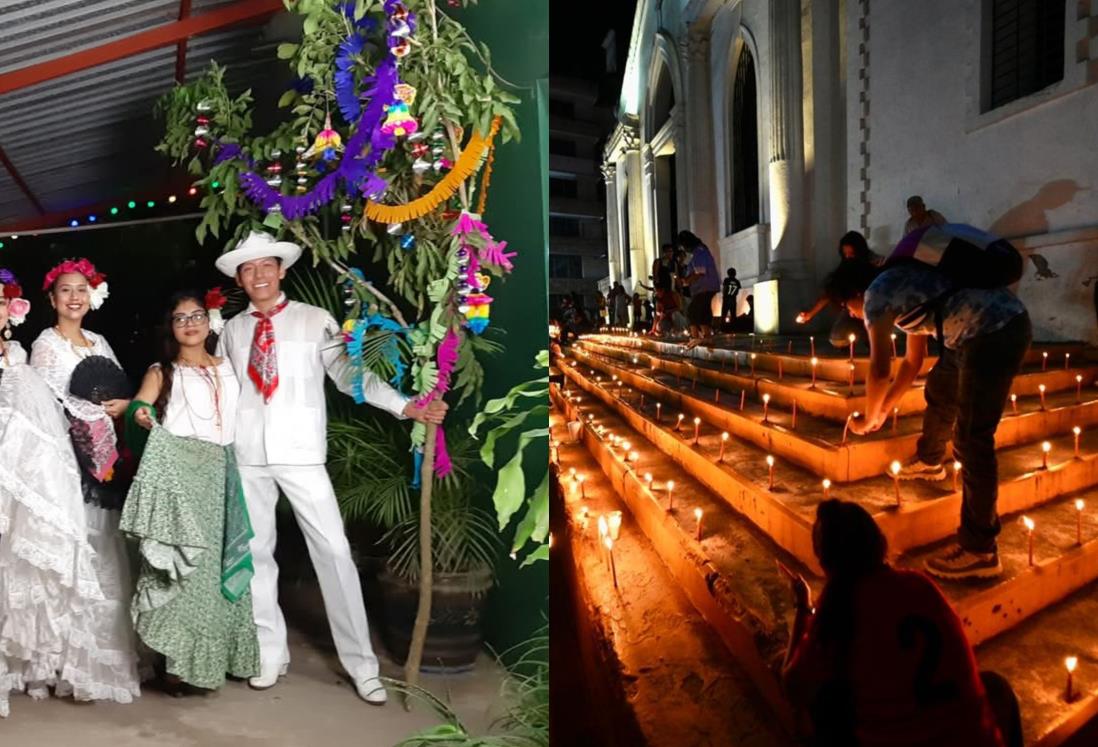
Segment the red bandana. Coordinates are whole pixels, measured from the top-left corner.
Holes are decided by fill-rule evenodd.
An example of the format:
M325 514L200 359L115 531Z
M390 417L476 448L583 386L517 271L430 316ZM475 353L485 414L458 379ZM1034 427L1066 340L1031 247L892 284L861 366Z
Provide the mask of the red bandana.
M279 383L277 367L276 346L272 317L282 311L290 301L285 300L267 313L256 311L251 312L252 316L257 317L260 321L256 324L248 365L248 374L266 403L270 401Z

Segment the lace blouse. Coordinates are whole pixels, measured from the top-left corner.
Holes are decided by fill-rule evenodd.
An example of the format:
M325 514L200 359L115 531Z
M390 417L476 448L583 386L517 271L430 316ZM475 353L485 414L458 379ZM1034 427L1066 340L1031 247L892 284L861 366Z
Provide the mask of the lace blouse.
M86 348L73 345L53 327L43 331L32 345L30 362L71 415L88 422L104 419L110 420L103 407L70 394L69 387L73 371L82 360L93 355L103 356L120 365L113 351L103 336L85 329L82 334L92 345Z

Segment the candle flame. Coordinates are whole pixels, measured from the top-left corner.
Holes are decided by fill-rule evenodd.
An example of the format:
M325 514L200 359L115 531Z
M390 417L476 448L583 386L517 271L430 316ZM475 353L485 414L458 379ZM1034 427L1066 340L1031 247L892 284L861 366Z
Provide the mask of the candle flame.
M581 474L577 476L577 478L578 482L582 483L586 480L585 475Z
M729 439L729 435L727 432L723 432L725 433L722 433L722 439L723 441L727 441Z
M1085 504L1082 499L1076 499L1074 503L1076 510L1080 512L1084 510Z
M598 519L598 529L600 537L604 537L608 535L608 525L606 517L601 514Z
M644 477L644 481L649 484L652 482L653 478L651 474L649 473L645 473Z
M675 485L674 481L669 480L667 483L667 488L669 491L673 489Z
M1073 656L1065 657L1065 665L1068 672L1071 673L1076 669L1078 661L1077 657Z
M681 413L677 416L680 421L684 419L685 415Z
M829 479L825 478L822 482L822 485L825 490L830 488L832 483Z
M819 361L817 357L812 357L810 361L812 366L817 366Z
M891 340L895 341L897 339L897 335L895 333L891 333L890 336Z
M624 439L621 443L621 446L623 450L628 451L631 449L631 443L628 441L624 441Z
M1039 387L1038 386L1040 392L1043 393L1046 391L1046 387L1044 384L1040 384Z
M769 467L773 467L775 463L775 458L771 455L767 455L766 460L766 462Z
M1077 383L1081 383L1083 378L1082 375L1076 375L1075 379Z
M613 544L613 539L609 536L604 536L604 543L608 551L612 552Z
M1078 437L1081 433L1081 428L1078 426L1074 426L1072 430L1074 435Z
M700 417L695 417L694 420L694 424L696 425L700 425L701 420Z
M700 522L701 518L702 518L703 512L701 508L695 508L694 510L694 514L697 521Z
M852 333L848 335L848 341L853 344L856 340L856 334Z
M629 454L629 460L633 462L635 462L639 460L639 453L636 451L631 451Z
M1023 524L1027 530L1027 531L1032 532L1035 527L1035 522L1031 518L1027 516L1023 516L1022 519Z
M1012 393L1011 396L1011 400L1012 402L1016 402L1017 398L1017 395Z
M770 395L768 394L764 394L762 398L764 402L764 403L768 403L770 400Z
M962 468L962 463L959 461L954 461L953 464L953 468L955 472L959 472Z
M1045 441L1041 443L1041 448L1043 452L1048 453L1050 452L1052 447L1050 442Z
M750 357L751 357L752 360L755 360L757 356L755 353L752 353Z
M890 466L890 470L894 476L898 476L901 470L902 466L899 461L893 461Z

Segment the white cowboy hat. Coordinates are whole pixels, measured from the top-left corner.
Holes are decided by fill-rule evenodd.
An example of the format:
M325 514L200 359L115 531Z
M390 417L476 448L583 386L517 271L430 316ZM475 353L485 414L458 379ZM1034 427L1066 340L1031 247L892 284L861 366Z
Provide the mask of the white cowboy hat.
M270 235L262 232L252 231L232 250L222 254L215 262L217 269L227 276L234 277L239 266L249 261L267 257L277 257L281 259L283 268L287 269L299 259L302 253L302 248L294 243L277 241Z

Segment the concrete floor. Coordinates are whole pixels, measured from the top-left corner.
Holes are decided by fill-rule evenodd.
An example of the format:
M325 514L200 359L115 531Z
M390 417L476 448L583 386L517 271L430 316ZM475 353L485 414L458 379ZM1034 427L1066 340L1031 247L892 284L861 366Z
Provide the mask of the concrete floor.
M277 747L352 745L359 747L390 747L416 731L442 722L425 703L416 702L410 714L403 709L399 695L391 695L385 707L370 706L358 698L349 682L344 677L328 641L313 641L297 630L289 631L292 661L289 673L275 688L261 692L251 690L242 682L230 682L216 694L175 698L148 689L134 704L75 703L70 699L33 700L13 694L11 716L0 723L0 744L45 746L78 744L82 747L126 747L149 745L160 747ZM498 698L504 673L492 658L483 654L474 673L451 676L422 676L421 684L453 707L467 728L480 735L499 713ZM382 675L400 678L401 669L382 656Z

